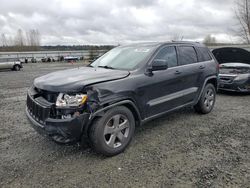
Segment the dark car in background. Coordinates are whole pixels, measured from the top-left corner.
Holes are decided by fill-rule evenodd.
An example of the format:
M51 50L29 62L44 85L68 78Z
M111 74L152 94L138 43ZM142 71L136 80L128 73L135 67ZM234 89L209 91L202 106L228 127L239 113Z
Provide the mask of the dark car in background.
M231 48L227 47L229 48L219 48L212 51L215 57L220 64L219 83L219 89L222 90L240 92L250 92L250 52L246 50L239 48Z
M94 150L105 155L110 156L118 154L125 150L134 135L135 126L145 123L153 119L170 112L188 106L193 106L198 113L206 114L212 111L215 103L217 86L218 70L218 64L209 50L203 45L198 43L184 42L171 42L169 43L149 43L135 44L117 47L108 52L99 58L87 67L83 67L51 73L35 79L33 85L28 91L26 113L34 128L40 132L44 132L50 136L53 140L60 143L83 142L86 140L90 143Z
M43 57L42 59L41 57L41 62L56 62L55 58L51 57Z

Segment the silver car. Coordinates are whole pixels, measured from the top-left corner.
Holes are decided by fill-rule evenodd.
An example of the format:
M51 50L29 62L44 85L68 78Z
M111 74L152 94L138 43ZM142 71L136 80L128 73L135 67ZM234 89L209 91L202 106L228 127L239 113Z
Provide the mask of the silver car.
M0 58L0 70L5 69L10 69L16 71L18 71L23 67L21 61L19 59L9 58Z

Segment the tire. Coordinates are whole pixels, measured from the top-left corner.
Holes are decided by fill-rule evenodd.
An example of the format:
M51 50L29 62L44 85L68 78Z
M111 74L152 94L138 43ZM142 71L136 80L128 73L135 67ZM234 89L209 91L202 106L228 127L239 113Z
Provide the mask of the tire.
M195 111L202 114L207 114L211 112L213 110L216 99L216 91L214 85L209 83L209 84L206 85L198 102L194 107Z
M113 108L109 110L101 117L94 120L90 128L89 134L90 144L93 149L98 153L100 153L106 156L113 156L119 154L124 151L131 141L134 134L135 126L135 120L133 115L131 111L127 108L123 106L119 106Z
M18 71L20 71L20 66L19 65L15 65L13 69L13 70Z

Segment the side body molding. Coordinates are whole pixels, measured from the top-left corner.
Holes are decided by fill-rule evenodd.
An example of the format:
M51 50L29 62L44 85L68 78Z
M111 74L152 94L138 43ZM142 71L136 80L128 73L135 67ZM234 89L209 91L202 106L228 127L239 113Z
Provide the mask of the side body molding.
M198 88L197 87L194 87L186 89L185 90L170 94L166 96L161 97L156 99L154 99L148 102L149 107L150 106L153 106L166 102L179 98L183 96L197 92Z

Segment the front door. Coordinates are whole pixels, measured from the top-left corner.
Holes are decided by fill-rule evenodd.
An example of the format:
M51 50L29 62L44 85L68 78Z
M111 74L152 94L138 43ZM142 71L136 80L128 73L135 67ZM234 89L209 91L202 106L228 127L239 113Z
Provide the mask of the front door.
M154 59L167 61L168 69L159 71L153 71L152 76L146 76L145 81L145 86L144 90L146 95L146 111L147 117L151 117L158 114L165 112L174 108L181 105L178 99L181 95L181 91L183 87L180 81L179 69L177 61L177 55L175 46L166 46L159 50Z

